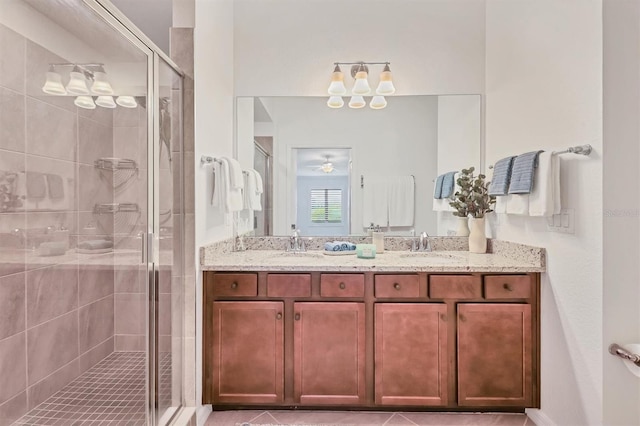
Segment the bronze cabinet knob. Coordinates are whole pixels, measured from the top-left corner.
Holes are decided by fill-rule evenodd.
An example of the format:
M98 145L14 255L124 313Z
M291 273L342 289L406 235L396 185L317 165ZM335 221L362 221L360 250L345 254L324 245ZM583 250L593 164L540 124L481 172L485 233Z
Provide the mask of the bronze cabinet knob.
M344 282L340 282L339 284L339 288L344 290L346 287L345 283Z
M282 319L282 313L277 313L276 318L278 320Z
M399 283L394 283L394 287L396 290L400 290L401 287Z
M300 313L296 313L294 317L295 320L298 321L299 321L301 317Z
M234 281L231 285L232 290L233 289L237 289L238 285L238 283Z
M513 289L509 283L504 283L503 286L504 289L508 291L513 291Z

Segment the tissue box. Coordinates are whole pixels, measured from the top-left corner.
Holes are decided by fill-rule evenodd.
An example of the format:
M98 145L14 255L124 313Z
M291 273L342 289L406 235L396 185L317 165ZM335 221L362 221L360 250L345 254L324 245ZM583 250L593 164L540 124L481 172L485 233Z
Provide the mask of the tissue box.
M358 258L362 258L367 259L375 258L376 254L376 246L373 244L357 244L356 247L356 254Z

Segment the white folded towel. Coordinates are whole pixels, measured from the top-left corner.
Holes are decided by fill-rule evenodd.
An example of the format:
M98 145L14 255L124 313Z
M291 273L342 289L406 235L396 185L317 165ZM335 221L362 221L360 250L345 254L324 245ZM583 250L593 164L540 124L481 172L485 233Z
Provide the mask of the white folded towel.
M509 197L506 208L506 214L523 215L529 215L529 204L530 194L510 194Z
M508 202L511 197L511 195L506 195L504 196L500 196L496 197L496 201L495 205L494 210L497 213L507 213L508 203Z
M259 172L253 169L256 187L256 192L260 194L264 193L264 186L262 178Z
M242 189L244 186L244 179L242 171L242 167L238 161L232 158L228 157L222 157L222 160L227 162L228 166L230 181L230 189Z
M389 226L414 226L415 188L414 176L408 176L396 176L389 179L388 200L389 208L388 220L389 218Z
M363 201L362 205L363 213L363 227L366 228L372 223L386 228L388 221L388 178L374 175L364 175Z
M559 159L557 155L554 155L550 152L543 152L539 154L538 162L538 166L535 173L533 189L529 195L529 216L542 216L546 217L551 216L557 211L559 213L560 209L559 194L560 190L559 173Z

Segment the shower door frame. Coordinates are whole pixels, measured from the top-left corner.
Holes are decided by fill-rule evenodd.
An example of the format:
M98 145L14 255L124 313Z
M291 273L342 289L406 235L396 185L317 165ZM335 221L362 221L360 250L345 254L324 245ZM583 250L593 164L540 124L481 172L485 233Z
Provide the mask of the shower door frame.
M156 425L158 421L158 377L159 373L158 346L159 277L160 253L159 182L160 154L159 81L159 64L161 59L183 79L185 74L176 64L108 0L81 0L114 29L147 56L147 209L147 230L142 239L143 253L141 263L146 263L148 281L147 286L148 299L146 316L147 320L146 336L147 344L147 411L146 415L149 425ZM181 382L181 404L167 421L167 425L175 418L184 406L184 390ZM181 189L181 207L184 207L184 193ZM184 269L184 246L181 255ZM179 218L184 226L183 214ZM181 166L180 170L184 175L184 170ZM182 88L181 95L185 96Z

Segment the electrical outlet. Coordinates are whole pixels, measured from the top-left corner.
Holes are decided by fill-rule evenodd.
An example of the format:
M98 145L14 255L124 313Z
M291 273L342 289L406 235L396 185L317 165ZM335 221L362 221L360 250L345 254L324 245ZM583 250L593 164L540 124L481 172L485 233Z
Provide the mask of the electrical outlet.
M559 214L547 218L547 229L551 232L575 234L575 213L574 209L562 209Z

